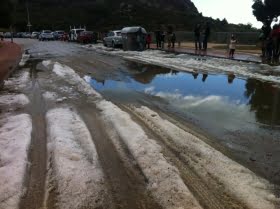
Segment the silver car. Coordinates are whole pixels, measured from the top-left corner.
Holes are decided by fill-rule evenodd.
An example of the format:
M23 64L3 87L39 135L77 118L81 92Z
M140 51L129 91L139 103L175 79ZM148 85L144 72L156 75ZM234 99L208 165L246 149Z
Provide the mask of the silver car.
M39 41L50 40L54 40L54 37L51 31L49 30L44 30L40 33L39 37Z
M38 32L32 32L31 37L33 39L37 39L40 33Z
M103 40L103 42L104 46L113 47L113 48L118 47L122 47L123 44L122 39L121 31L110 31L107 35Z

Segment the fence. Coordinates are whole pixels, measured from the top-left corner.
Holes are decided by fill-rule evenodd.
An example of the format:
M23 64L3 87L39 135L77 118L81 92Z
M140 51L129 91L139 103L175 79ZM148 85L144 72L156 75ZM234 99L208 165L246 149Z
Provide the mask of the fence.
M255 32L236 32L238 33L230 32L213 32L210 37L209 42L224 44L229 42L231 35L233 34L235 35L237 39L239 44L245 44L252 45L257 44L259 35L259 33ZM175 34L176 34L177 42L190 42L194 41L194 34L193 32L181 31L176 31Z

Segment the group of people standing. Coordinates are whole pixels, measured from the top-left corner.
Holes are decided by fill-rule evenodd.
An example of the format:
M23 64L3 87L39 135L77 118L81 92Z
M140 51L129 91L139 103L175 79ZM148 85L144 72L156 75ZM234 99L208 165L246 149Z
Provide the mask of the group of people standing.
M175 47L176 37L175 33L173 32L173 28L171 27L169 27L167 31L168 32L159 31L155 31L155 35L157 48L164 48L165 40L167 37L168 48L173 48Z
M262 57L269 63L275 64L279 63L280 51L280 24L275 24L272 29L271 29L270 25L264 25L262 28L262 33L261 33L259 38L262 44Z
M195 49L198 50L207 50L208 46L208 41L211 33L210 24L207 22L204 27L200 24L198 24L196 25L194 30L195 44Z

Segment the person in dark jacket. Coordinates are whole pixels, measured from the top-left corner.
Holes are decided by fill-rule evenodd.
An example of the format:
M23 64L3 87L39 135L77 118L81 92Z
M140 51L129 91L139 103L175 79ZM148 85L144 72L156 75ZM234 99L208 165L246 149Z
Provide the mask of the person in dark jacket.
M161 48L161 31L157 31L156 30L155 35L156 40L157 48Z
M194 30L195 42L195 48L197 51L198 47L200 51L201 49L201 38L200 40L201 32L201 25L199 24L197 24Z
M203 82L205 82L208 76L208 74L206 73L204 73L202 79Z
M206 50L207 50L208 44L208 40L211 32L209 22L207 22L206 25L204 33L203 45L203 49Z
M271 37L268 37L266 40L266 59L269 64L271 63L273 56L273 42Z
M271 32L270 36L272 40L273 52L273 61L274 63L278 63L279 59L279 31L280 29L278 24L276 24L273 26L273 30Z
M160 37L161 43L161 48L164 49L165 39L165 34L166 36L165 32L161 32L161 39Z
M171 38L172 48L176 47L175 46L176 39L176 35L173 31Z

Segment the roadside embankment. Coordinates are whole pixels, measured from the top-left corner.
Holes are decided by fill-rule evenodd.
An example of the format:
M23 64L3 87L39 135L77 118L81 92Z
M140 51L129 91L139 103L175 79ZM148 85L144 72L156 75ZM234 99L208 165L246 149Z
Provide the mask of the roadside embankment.
M4 41L0 43L0 87L3 83L3 80L9 76L9 75L17 65L19 63L21 56L22 51L20 46L14 43L12 43Z

